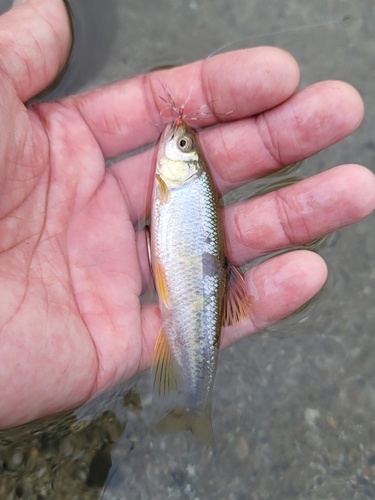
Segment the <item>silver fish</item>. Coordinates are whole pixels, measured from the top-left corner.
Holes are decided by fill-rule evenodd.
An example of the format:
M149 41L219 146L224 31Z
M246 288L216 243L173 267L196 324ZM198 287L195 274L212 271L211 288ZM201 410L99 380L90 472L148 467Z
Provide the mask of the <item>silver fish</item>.
M211 419L211 397L217 362L221 327L241 320L250 313L251 301L241 275L228 261L225 255L224 235L221 222L218 197L208 167L198 144L195 132L180 118L167 125L160 139L156 166L151 215L151 263L161 311L164 322L155 346L154 373L154 389L162 398L176 392L175 404L158 424L159 429L168 432L189 430L198 438L213 446L214 440Z

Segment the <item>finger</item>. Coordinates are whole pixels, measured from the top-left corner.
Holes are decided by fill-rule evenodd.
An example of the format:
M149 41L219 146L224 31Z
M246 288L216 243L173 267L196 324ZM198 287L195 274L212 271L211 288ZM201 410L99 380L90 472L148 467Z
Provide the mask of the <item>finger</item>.
M21 101L24 102L44 89L53 80L65 63L69 50L71 37L68 17L66 9L62 0L29 0L11 9L0 17L0 72L6 76L11 83Z
M357 128L363 117L363 103L357 91L344 82L322 82L302 90L277 107L265 112L263 117L250 118L211 129L202 131L199 135L199 139L219 190L222 194L241 184L266 175L284 166L307 157L344 138ZM146 197L150 196L153 172L155 167L154 153L150 150L116 164L110 167L130 205L134 222L143 216L146 204Z
M196 115L195 126L206 126L226 120L232 120L259 113L284 101L295 91L299 80L299 72L297 64L291 55L280 49L267 47L260 47L220 55L184 66L162 71L154 72L100 89L95 90L74 98L74 102L98 141L106 157L113 157L138 148L155 141L160 135L160 127L154 126L175 119L175 115L159 97L167 98L163 85L167 88L177 106L186 105L184 113L196 112L201 106L208 105L208 115ZM167 108L168 114L160 116Z
M345 165L324 172L290 186L253 199L226 207L224 211L228 257L234 264L241 265L253 259L271 252L293 246L306 244L321 236L358 221L373 211L375 207L375 176L371 171L358 165Z
M263 329L285 318L301 307L321 289L326 281L328 272L325 261L315 253L303 250L288 253L268 260L248 271L245 275L245 280L254 301L252 316L241 324L227 329L223 333L221 347L225 347L243 338L249 334Z
M304 159L341 140L353 132L360 124L363 118L364 109L362 100L358 92L351 86L343 82L335 81L324 81L302 89L280 105L251 119L243 120L210 130L204 130L200 135L202 145L209 164L215 166L216 181L220 191L225 192L239 185L267 175L283 167Z
M306 244L329 233L360 220L372 212L375 207L375 176L370 170L358 165L345 165L327 171L288 187L244 202L228 206L222 209L225 231L227 256L233 264L240 266L254 259L272 252ZM137 231L137 249L142 272L143 292L149 286L150 278L145 231Z
M222 348L246 336L264 328L284 318L300 307L317 293L325 283L327 276L327 267L322 258L313 252L303 251L295 251L275 257L256 266L245 274L245 278L249 291L253 298L253 308L251 317L239 324L223 330L221 342ZM152 362L153 352L157 334L161 324L160 314L156 304L148 304L143 309L142 313L143 335L143 351L139 370L147 369Z

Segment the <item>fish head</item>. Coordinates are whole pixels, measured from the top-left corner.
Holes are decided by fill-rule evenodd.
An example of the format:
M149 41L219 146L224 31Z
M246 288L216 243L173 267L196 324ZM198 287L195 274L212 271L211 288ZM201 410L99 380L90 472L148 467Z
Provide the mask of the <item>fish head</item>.
M156 173L160 176L167 186L174 187L184 184L194 177L200 174L202 168L202 164L200 160L200 154L195 132L180 118L166 127L160 139L158 154L157 169Z

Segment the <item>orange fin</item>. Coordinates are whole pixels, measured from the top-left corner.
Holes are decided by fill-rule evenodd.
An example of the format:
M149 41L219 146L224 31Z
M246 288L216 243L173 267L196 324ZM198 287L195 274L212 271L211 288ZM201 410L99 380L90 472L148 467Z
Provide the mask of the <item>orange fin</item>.
M155 347L153 367L154 385L154 389L158 394L159 396L163 397L167 396L170 392L177 390L180 378L178 368L175 361L163 328L159 332Z
M167 306L168 302L168 293L166 280L164 270L160 263L156 261L153 267L154 273L155 283L158 295L160 299L165 306Z
M224 299L223 318L223 326L231 326L241 321L250 315L252 307L252 298L249 294L242 275L233 265L229 263L228 268L229 275L228 282Z
M182 408L175 408L162 418L157 427L161 432L168 433L172 433L184 431L190 431L196 438L212 447L214 446L214 435L211 420L211 404L209 408L204 410L195 412L186 410Z
M159 174L155 174L155 177L158 182L158 190L160 198L160 202L163 204L168 202L170 194L170 192L166 184Z

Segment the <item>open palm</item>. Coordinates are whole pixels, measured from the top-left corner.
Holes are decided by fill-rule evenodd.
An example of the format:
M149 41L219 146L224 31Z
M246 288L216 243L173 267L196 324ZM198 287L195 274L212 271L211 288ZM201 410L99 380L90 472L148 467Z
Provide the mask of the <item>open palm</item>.
M227 124L200 132L201 143L221 193L308 156L348 135L359 125L363 112L361 100L355 90L342 82L324 82L295 93L298 82L298 68L291 56L277 49L261 48L227 54L180 68L144 76L57 102L25 107L24 103L48 84L64 62L69 47L69 30L62 0L30 0L0 18L0 125L1 129L0 214L0 398L0 426L10 426L83 403L87 399L150 365L153 347L160 324L156 303L141 306L140 297L150 279L144 232L135 228L144 217L149 200L154 165L152 149L105 167L105 160L155 142L167 117L159 114L165 105L154 93L163 93L161 82L166 85L178 104L182 104L190 93L187 112L211 102L212 115L196 121L197 126L212 125L225 119ZM302 244L335 229L351 223L370 213L375 203L374 177L365 168L351 165L336 168L288 188L224 209L223 215L226 226L228 257L239 265L271 250ZM254 299L254 311L248 321L224 333L224 345L286 316L317 292L326 279L326 266L320 257L307 251L296 251L264 262L247 273L246 280Z

